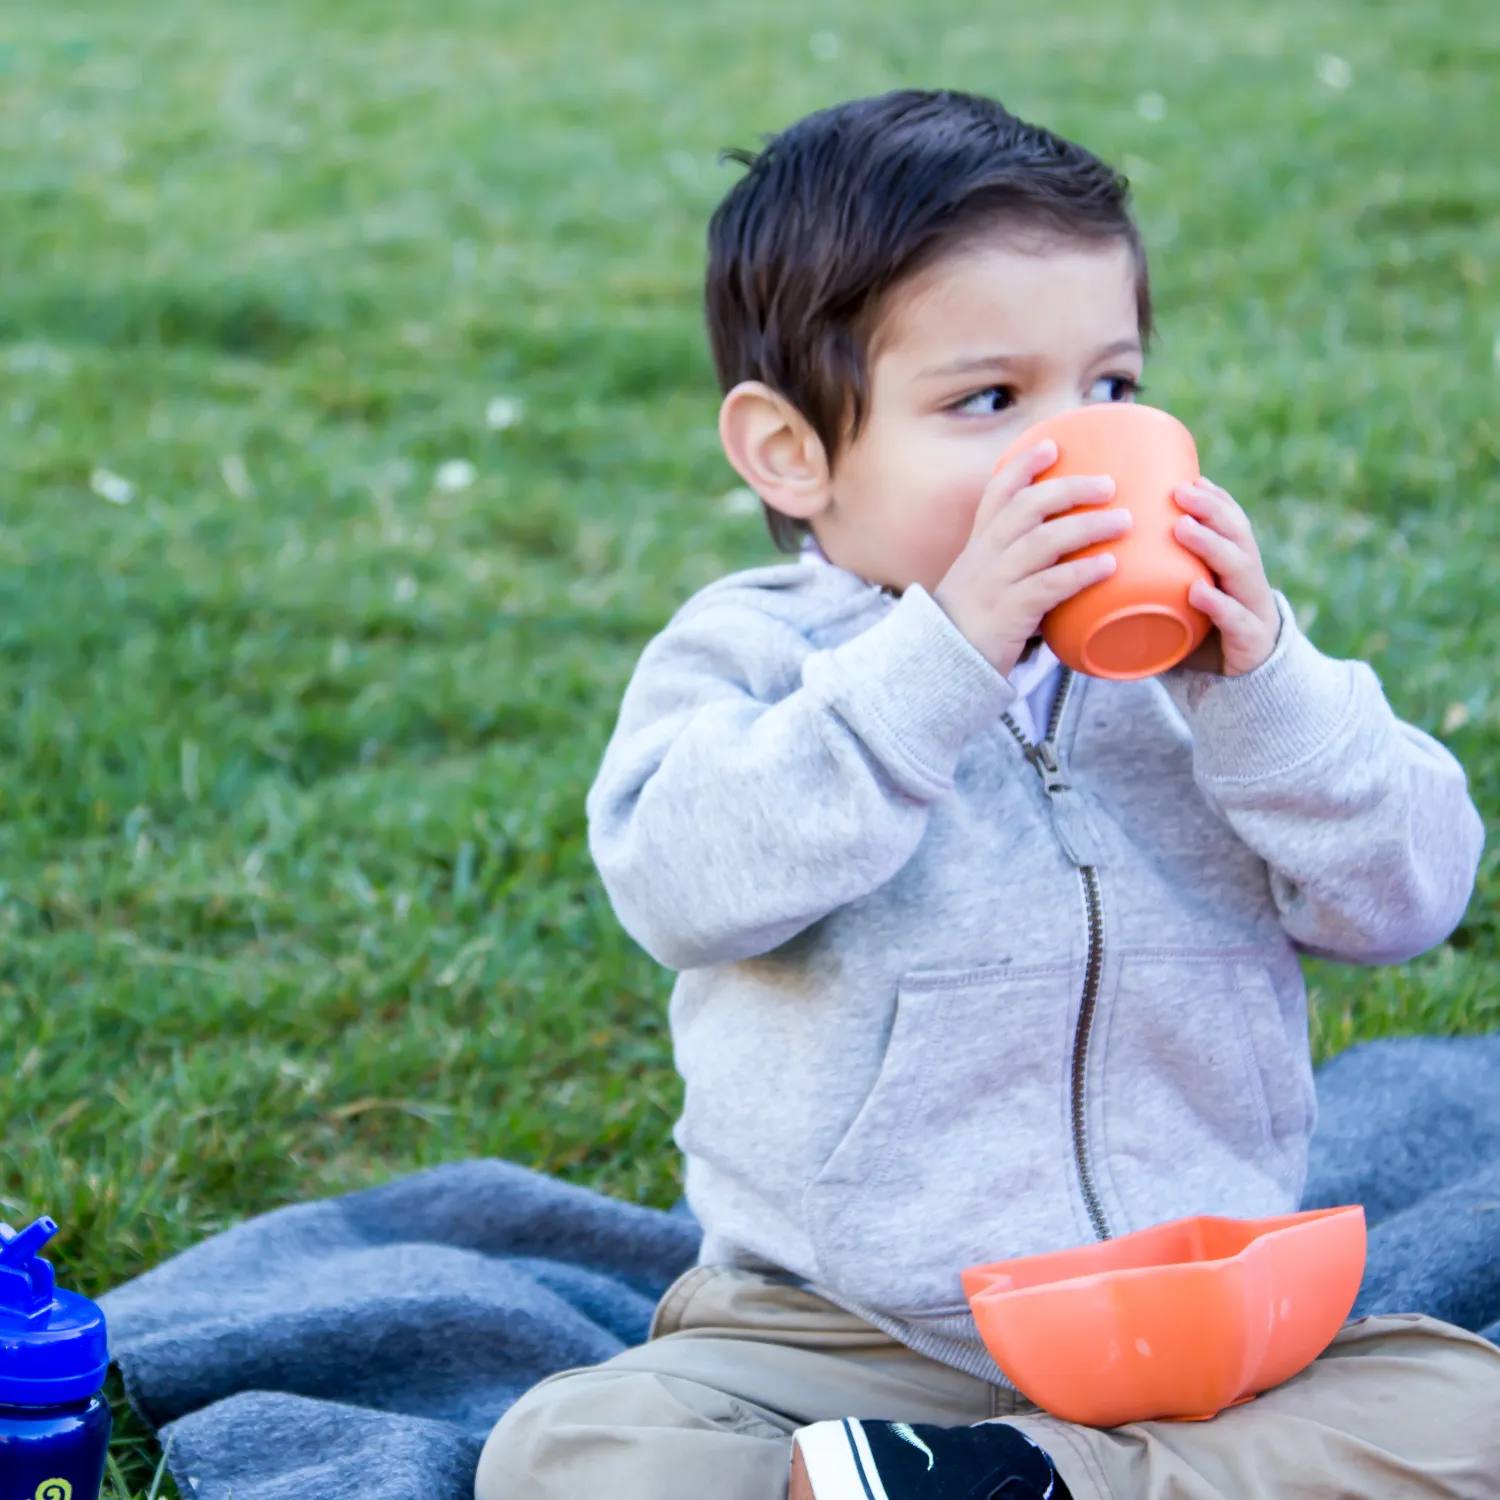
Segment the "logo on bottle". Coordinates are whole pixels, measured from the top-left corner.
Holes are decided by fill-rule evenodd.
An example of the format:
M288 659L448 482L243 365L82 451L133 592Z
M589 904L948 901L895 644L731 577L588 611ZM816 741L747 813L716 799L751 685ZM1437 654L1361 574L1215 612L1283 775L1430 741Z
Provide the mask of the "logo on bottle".
M72 1484L65 1478L45 1479L36 1488L34 1500L72 1500Z

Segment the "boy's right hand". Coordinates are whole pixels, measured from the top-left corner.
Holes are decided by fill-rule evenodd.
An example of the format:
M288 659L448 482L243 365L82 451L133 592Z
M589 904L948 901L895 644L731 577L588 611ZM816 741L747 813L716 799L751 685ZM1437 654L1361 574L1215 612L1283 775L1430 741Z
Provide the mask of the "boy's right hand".
M1007 677L1045 614L1058 604L1113 573L1116 561L1110 553L1060 563L1060 558L1092 544L1121 537L1133 524L1129 510L1118 508L1063 514L1076 508L1104 505L1114 494L1114 480L1108 476L1074 476L1031 483L1058 459L1056 444L1049 439L1024 452L996 472L981 497L970 538L932 595L967 639Z

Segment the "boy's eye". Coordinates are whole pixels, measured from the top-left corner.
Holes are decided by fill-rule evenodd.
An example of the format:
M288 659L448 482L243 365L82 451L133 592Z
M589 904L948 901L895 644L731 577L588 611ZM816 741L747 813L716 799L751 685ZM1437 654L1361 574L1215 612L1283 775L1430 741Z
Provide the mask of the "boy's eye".
M1139 382L1133 377L1126 375L1111 375L1096 380L1091 387L1087 400L1094 403L1117 402L1128 401L1140 393L1141 387Z
M1005 410L1014 404L1014 394L1010 388L1002 386L992 386L965 398L953 410L974 414L994 414Z

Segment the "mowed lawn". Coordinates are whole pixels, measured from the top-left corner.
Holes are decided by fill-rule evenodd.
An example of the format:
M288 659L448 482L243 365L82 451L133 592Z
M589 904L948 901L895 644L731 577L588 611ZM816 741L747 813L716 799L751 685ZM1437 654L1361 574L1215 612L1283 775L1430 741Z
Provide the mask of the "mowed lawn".
M1324 650L1369 658L1397 708L1463 758L1488 821L1500 811L1500 164L1494 154L1500 15L1490 0L1211 4L1182 0L698 4L449 0L100 0L93 4L0 1L0 1215L15 1224L46 1210L66 1226L56 1256L70 1283L94 1293L247 1214L472 1154L495 1154L657 1205L678 1191L669 1131L679 1096L663 1021L669 983L615 923L587 856L583 800L636 654L682 599L718 574L774 557L720 452L699 304L704 222L735 174L716 155L838 98L911 84L981 88L1115 160L1136 184L1162 324L1145 397L1189 422L1205 465L1255 517L1271 570ZM1320 1056L1365 1036L1500 1027L1497 854L1490 852L1467 921L1441 950L1399 970L1309 968ZM133 1487L149 1478L150 1445L127 1423L118 1452Z

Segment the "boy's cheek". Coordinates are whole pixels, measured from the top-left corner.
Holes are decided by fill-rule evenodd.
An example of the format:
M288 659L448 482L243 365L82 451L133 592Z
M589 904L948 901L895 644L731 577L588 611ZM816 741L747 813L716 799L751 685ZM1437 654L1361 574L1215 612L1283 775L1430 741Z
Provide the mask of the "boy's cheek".
M983 492L992 475L993 461L987 450L965 444L958 452L951 443L933 442L923 425L890 422L866 433L871 440L857 446L835 470L835 488L842 492L849 529L860 533L855 546L862 554L881 557L884 575L934 591L968 543Z
M928 506L913 525L906 527L905 549L913 561L914 579L931 593L941 582L970 540L981 492L951 492L939 502Z

